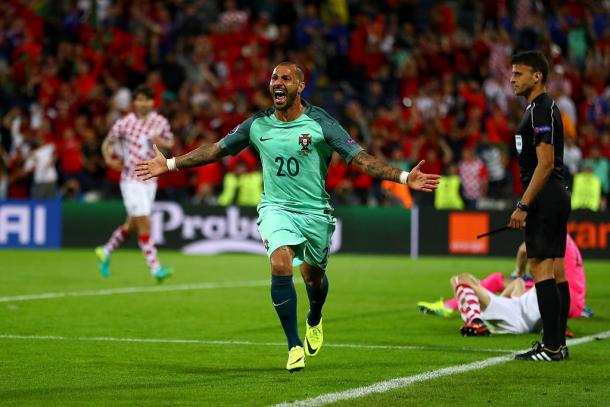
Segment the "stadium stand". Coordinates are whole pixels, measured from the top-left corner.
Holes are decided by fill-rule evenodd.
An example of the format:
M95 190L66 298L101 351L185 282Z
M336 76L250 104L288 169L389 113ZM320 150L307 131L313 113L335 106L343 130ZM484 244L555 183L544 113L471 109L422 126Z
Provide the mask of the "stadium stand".
M99 147L111 124L130 108L130 90L142 82L153 88L157 107L170 121L178 140L173 153L180 154L204 142L215 142L251 113L271 105L267 88L270 72L275 63L291 59L305 68L307 86L303 97L328 110L370 152L407 168L419 159L428 160L423 171L444 174L457 165L467 207L506 207L520 191L513 138L514 128L525 106L510 90L510 56L515 50L542 49L553 63L548 89L560 105L567 134L566 164L572 176L578 173L585 158L593 162L603 185L602 209L607 206L610 150L610 1L458 0L388 0L375 2L283 0L279 1L141 0L113 0L45 1L7 0L0 2L0 199L37 197L92 200L118 198L118 173L104 166ZM221 165L174 173L160 180L158 198L205 203L217 203L225 174L238 165L252 172L260 170L249 154L225 160ZM333 159L327 184L335 203L348 204L387 205L404 203L370 177ZM57 169L57 175L35 170L35 155ZM434 197L412 196L421 205L434 205Z

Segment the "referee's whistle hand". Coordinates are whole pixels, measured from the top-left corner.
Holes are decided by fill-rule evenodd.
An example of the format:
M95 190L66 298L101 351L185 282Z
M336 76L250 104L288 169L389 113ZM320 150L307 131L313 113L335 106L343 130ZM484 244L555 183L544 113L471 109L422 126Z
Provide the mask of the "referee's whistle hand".
M522 229L525 227L526 223L527 212L521 210L517 208L513 212L510 219L508 227L515 229Z
M168 172L168 168L166 162L167 161L163 154L162 154L154 143L153 148L155 152L155 158L151 160L143 161L138 162L135 167L135 172L137 176L143 180L147 180L158 176Z

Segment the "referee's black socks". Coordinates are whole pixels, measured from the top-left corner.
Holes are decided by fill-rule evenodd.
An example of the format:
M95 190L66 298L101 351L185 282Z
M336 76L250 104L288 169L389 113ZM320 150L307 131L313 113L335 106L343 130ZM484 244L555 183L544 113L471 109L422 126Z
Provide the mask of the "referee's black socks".
M558 291L559 289L560 303L560 337L561 339L560 344L565 346L565 335L571 302L571 299L569 289L569 284L567 280L563 282L557 283Z
M537 299L543 323L543 343L545 348L553 351L558 350L562 342L561 338L564 336L565 331L560 333L560 314L561 306L559 290L555 279L551 278L536 283Z

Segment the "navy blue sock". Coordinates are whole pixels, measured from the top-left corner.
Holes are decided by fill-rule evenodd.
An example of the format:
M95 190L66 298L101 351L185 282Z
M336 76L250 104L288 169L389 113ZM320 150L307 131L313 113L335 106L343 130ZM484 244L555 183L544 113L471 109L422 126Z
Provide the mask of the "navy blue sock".
M314 287L306 284L306 289L308 296L310 304L310 308L309 312L307 316L307 321L310 326L318 325L322 316L321 312L327 296L329 284L328 279L325 275L319 287Z
M297 298L292 276L280 276L272 275L271 286L271 295L273 304L281 323L287 339L289 349L295 346L304 346L298 334L297 317Z

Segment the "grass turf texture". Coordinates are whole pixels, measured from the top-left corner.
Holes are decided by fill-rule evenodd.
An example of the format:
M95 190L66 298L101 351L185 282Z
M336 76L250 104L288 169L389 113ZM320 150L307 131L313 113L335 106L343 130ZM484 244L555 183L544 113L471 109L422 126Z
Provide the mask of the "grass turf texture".
M0 302L0 335L55 336L64 338L34 339L0 338L0 405L132 404L265 405L307 398L502 355L511 350L525 349L538 335L463 338L459 335L460 317L446 319L421 314L415 305L418 300L433 300L451 295L448 280L453 273L470 272L480 277L494 271L509 272L514 267L512 259L468 258L424 258L414 262L407 257L332 255L329 268L330 292L324 311L325 347L316 358L308 358L306 370L291 375L284 370L287 354L282 330L270 302L268 262L264 256L226 255L206 257L184 256L176 252L161 251L161 260L177 271L161 288L187 284L255 281L255 286L131 293ZM568 400L580 405L605 405L610 399L608 362L610 355L609 341L595 341L570 348L572 360L551 364L514 362L427 381L383 393L345 401L341 405L468 405L495 404L559 405ZM126 287L156 287L139 251L116 251L111 262L112 276L105 281L97 272L93 251L5 251L1 251L0 297L42 293L92 291ZM584 261L588 278L588 305L594 309L595 317L570 322L569 327L580 337L610 330L610 266L608 262ZM199 343L118 342L86 339L95 337L195 340ZM304 336L304 321L308 303L303 284L298 284L300 332ZM332 345L399 345L407 348L357 348ZM237 344L230 341L247 341L255 344Z

